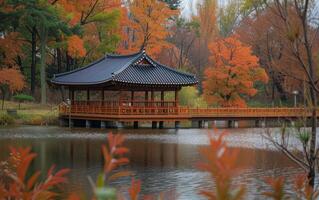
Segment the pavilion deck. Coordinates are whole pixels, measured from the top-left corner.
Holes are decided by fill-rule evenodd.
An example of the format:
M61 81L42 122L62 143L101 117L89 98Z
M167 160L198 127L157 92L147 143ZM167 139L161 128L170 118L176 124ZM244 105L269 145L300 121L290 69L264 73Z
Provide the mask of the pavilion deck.
M234 119L243 120L248 119L285 118L289 119L307 117L311 117L311 110L303 108L275 108L277 107L269 108L191 108L183 106L178 106L175 101L73 101L71 106L64 104L60 104L59 109L60 118L65 118L94 120L106 120L129 121L172 121L195 120L229 120Z

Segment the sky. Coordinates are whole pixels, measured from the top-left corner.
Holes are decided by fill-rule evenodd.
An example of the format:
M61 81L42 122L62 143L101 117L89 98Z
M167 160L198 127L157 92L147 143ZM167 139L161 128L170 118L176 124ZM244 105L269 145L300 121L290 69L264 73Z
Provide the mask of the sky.
M192 7L193 9L195 8L197 3L201 1L199 0L183 0L181 1L182 15L186 17L187 17L188 15L189 17L192 12ZM217 0L219 5L224 5L227 1L228 0Z
M181 4L182 10L182 15L184 16L188 16L190 15L192 11L191 12L191 7L196 5L197 1L198 0L182 0Z

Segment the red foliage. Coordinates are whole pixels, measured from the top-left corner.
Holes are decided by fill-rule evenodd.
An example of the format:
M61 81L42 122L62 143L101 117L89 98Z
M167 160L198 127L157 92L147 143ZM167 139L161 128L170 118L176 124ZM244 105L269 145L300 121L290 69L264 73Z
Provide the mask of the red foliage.
M133 177L131 184L130 189L129 187L129 191L130 199L133 200L138 200L138 194L140 193L141 189L141 181L139 180L136 181Z
M0 37L0 55L1 53L0 60L0 88L3 94L5 91L7 86L11 92L22 90L25 85L24 78L19 69L15 61L18 55L19 56L23 56L22 51L22 47L23 43L19 38L19 34L15 32L13 32L6 35L4 37Z
M20 71L20 70L12 68L6 68L1 70L0 71L0 86L3 85L7 85L10 91L13 92L21 90L25 85L24 78Z
M265 183L271 187L270 191L265 192L261 193L265 196L274 200L295 199L303 199L307 200L318 199L319 195L318 191L315 191L308 183L307 175L301 174L295 177L293 188L294 193L289 193L285 191L285 185L286 181L285 177L281 176L277 177L269 177L265 178Z
M264 83L268 83L268 77L264 69L259 66L257 57L253 55L250 47L240 42L235 34L234 35L224 39L220 39L208 46L212 55L210 59L213 65L206 68L205 73L205 82L203 80L204 94L208 102L212 103L216 103L222 106L227 107L235 106L236 107L245 107L246 103L242 96L245 95L250 97L255 95L257 91L254 87L255 82L260 81Z
M129 8L131 16L131 22L129 25L132 30L132 35L128 37L125 43L124 47L119 48L120 53L135 52L140 50L143 48L152 56L157 56L162 50L171 46L172 45L165 40L169 34L169 30L167 28L169 18L178 14L178 12L169 8L167 4L161 1L153 0L141 0L137 1L132 1Z
M104 173L107 174L119 166L128 164L129 160L123 156L129 151L126 147L122 147L124 140L124 136L120 134L115 135L111 133L109 134L108 135L108 141L109 145L108 146L104 145L103 144L102 149L104 160Z
M47 199L51 199L58 196L58 193L52 191L52 189L62 183L64 183L68 180L64 177L69 171L69 169L63 169L55 173L54 172L54 166L51 167L48 172L45 180L41 182L38 181L41 172L37 171L28 178L26 175L31 163L37 155L31 152L31 148L11 148L10 156L8 160L1 163L0 174L1 175L0 182L0 199L25 199L23 200L40 199L44 200Z
M261 193L265 196L274 200L282 200L287 198L287 196L284 189L285 183L285 178L283 177L279 177L275 178L267 177L269 178L265 178L265 183L266 183L271 187L271 191L267 192L265 192Z
M75 35L74 35L68 38L68 46L67 51L68 49L68 54L72 57L76 58L80 57L84 57L86 55L86 51L84 47L83 41L79 36Z
M244 186L240 186L236 189L232 184L232 178L237 174L239 170L237 166L237 162L239 150L232 150L228 149L223 139L225 132L223 132L215 138L212 134L209 134L209 147L201 147L199 150L200 154L204 157L205 161L198 164L198 167L203 170L209 172L215 181L216 187L215 191L201 191L200 194L204 195L207 199L216 200L235 200L244 199L245 190Z

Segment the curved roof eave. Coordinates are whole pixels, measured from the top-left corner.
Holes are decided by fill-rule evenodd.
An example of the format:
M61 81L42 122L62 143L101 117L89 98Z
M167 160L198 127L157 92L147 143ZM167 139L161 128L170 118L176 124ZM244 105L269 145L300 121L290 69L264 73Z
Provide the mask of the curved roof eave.
M161 64L154 60L145 53L145 50L137 53L128 55L117 55L107 54L102 58L84 67L67 72L58 74L55 75L53 79L50 80L51 83L59 85L70 86L76 86L91 85L89 86L95 85L104 84L111 81L122 83L137 84L151 85L153 86L157 85L163 86L167 85L178 86L185 86L194 85L198 83L198 81L195 75L190 74L183 72L177 70ZM128 81L117 79L118 76L121 76L122 72L129 67L134 65L137 62L145 58L149 62L150 62L153 67L162 67L174 73L178 74L182 76L187 76L185 82L168 82L150 83L141 81ZM113 58L127 58L132 56L132 59L127 61L125 64L111 73L111 77L109 76L99 80L94 81L94 80L86 82L85 81L75 82L70 81L56 80L56 78L66 75L69 75L80 71L88 68L103 61L108 58L112 59Z

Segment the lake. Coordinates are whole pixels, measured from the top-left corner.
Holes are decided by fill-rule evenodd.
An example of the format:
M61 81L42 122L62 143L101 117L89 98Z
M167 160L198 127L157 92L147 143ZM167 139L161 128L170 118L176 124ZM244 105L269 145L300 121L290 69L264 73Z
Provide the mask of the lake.
M91 176L95 181L96 176L102 169L103 162L101 152L101 145L106 143L106 136L109 132L125 134L126 140L125 144L130 150L128 156L130 160L129 169L135 173L135 177L142 181L142 194L157 194L161 192L169 197L166 199L179 199L183 200L204 199L197 193L202 189L209 189L214 187L208 173L198 170L195 166L201 158L198 152L198 148L208 144L207 134L212 129L117 129L110 130L92 129L72 129L57 127L49 127L21 126L17 127L0 128L0 161L7 157L9 150L9 146L32 146L32 150L39 154L31 168L46 171L52 164L56 164L57 168L72 168L69 177L69 183L65 188L65 192L76 192L85 196L90 195L91 191L87 177ZM282 175L291 178L302 171L281 153L275 150L270 143L261 136L263 130L256 128L240 128L236 129L225 129L228 133L225 139L231 148L240 149L239 165L243 171L235 178L235 183L244 183L248 186L247 199L264 199L260 194L260 190L268 189L262 181L265 177ZM130 178L122 178L112 184L124 192L131 181Z

